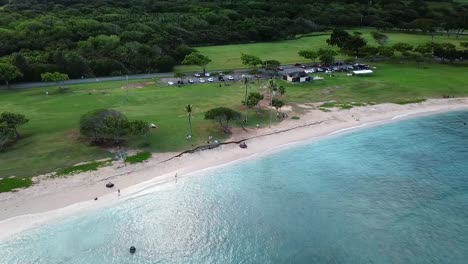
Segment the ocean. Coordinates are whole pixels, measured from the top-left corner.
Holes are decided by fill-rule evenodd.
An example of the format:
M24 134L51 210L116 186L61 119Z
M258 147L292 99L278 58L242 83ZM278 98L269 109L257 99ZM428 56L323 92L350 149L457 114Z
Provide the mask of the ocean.
M447 113L405 120L378 126L341 133L322 139L308 142L224 166L198 172L135 194L111 206L85 212L23 232L0 243L0 264L43 264L166 263L468 263L468 124L468 111ZM130 245L136 248L136 254L129 254Z

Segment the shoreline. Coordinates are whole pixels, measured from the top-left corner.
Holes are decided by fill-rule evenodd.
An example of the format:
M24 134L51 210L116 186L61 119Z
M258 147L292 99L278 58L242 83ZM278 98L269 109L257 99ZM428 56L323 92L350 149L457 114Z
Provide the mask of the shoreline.
M241 149L235 144L225 145L212 149L190 154L186 154L166 162L160 162L179 153L155 153L153 158L143 163L124 167L117 163L110 167L106 167L93 172L88 172L63 178L45 179L27 189L12 193L0 193L0 241L20 232L56 220L87 211L109 206L120 201L136 196L158 186L163 186L174 180L174 174L183 177L239 162L246 159L257 158L301 144L361 129L417 117L453 111L468 110L468 98L457 98L455 99L431 99L421 103L404 105L388 104L373 105L353 108L348 110L333 110L329 112L324 112L310 108L304 105L305 113L297 120L288 119L270 128L251 129L247 131L237 130L229 140L238 140L249 137L255 137L247 140L248 149ZM111 189L106 189L105 184L110 179L116 186ZM117 196L117 189L121 190L123 196ZM94 201L94 197L99 197L99 201ZM308 125L319 121L323 123Z

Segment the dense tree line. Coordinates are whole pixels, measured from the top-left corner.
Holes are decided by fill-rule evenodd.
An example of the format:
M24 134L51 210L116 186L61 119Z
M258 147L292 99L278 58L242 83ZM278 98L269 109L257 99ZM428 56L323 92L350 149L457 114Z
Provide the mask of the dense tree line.
M182 63L186 55L192 52L191 46L259 41L267 41L290 38L296 35L336 27L374 26L383 29L415 30L425 32L440 30L460 34L465 27L467 6L459 3L450 1L398 0L375 0L369 1L347 0L210 0L202 1L190 0L168 1L146 0L135 1L123 0L0 0L0 63L14 65L20 73L10 68L5 70L11 78L1 77L6 81L39 81L43 72L58 72L66 74L71 78L117 75L132 73L140 73L172 70L173 66Z

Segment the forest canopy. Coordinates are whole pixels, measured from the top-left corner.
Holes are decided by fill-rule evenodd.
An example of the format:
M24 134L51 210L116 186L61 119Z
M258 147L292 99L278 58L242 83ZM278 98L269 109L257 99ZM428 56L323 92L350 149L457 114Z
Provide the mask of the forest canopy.
M354 1L350 0L213 0L209 1L181 0L176 1L134 0L0 0L0 63L9 63L15 66L20 72L14 81L40 81L42 72L58 72L66 74L71 78L171 71L175 65L181 64L187 54L193 53L193 46L261 41L270 41L290 38L301 34L339 27L371 26L379 29L416 30L421 32L450 31L461 33L465 27L468 6L455 1L391 0Z

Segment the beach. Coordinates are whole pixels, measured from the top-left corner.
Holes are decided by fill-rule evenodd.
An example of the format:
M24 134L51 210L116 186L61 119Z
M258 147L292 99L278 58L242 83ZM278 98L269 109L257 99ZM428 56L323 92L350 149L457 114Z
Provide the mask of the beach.
M151 159L144 163L125 166L121 163L116 163L111 166L102 168L97 171L84 173L61 178L36 177L37 183L30 188L16 192L0 194L0 239L20 231L56 218L65 217L79 211L92 209L114 203L134 193L145 189L156 184L176 180L175 176L180 177L188 176L192 172L240 161L284 148L300 142L321 138L354 129L387 123L422 115L428 115L442 112L468 109L468 98L455 98L453 99L431 99L421 103L403 105L391 104L384 104L355 107L349 110L332 109L329 113L319 110L312 104L299 105L304 111L299 120L287 119L271 127L251 128L246 130L234 129L232 137L227 141L238 141L246 138L247 148L242 149L236 144L230 144L222 145L217 148L184 155L171 159L180 153L155 153ZM116 185L113 189L106 188L105 184L110 181ZM121 195L117 195L117 189L121 190Z

